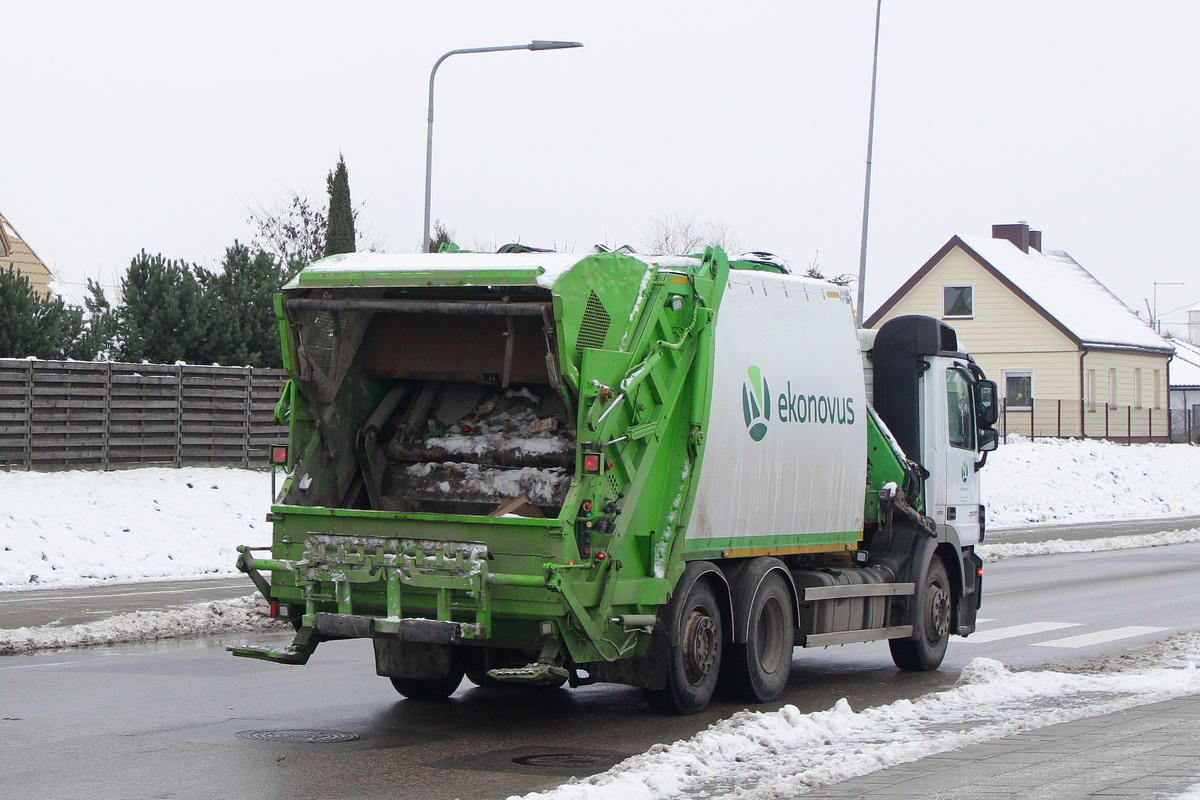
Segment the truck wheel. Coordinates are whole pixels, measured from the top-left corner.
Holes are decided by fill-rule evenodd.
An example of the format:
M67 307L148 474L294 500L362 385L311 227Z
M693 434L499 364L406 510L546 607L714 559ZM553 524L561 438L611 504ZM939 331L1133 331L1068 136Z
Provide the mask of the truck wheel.
M941 559L935 556L931 560L924 583L916 600L917 608L913 637L908 639L890 639L889 644L894 663L898 668L908 671L932 671L939 667L946 652L949 635L951 608L951 593L947 572Z
M445 700L451 696L462 682L464 675L464 669L460 666L452 670L449 676L439 679L409 678L391 677L390 679L395 689L404 697L415 700L434 701L440 701Z
M794 643L794 609L790 593L781 575L776 571L766 576L752 599L749 611L747 641L743 644L731 644L725 654L722 679L737 699L746 702L769 702L778 698L782 693L788 680Z
M655 711L680 715L694 714L703 709L709 702L716 686L721 663L723 634L720 608L716 596L706 581L698 580L691 587L678 615L672 621L673 630L668 632L671 641L678 640L681 644L669 648L666 682L664 689L644 689L643 693L648 703Z

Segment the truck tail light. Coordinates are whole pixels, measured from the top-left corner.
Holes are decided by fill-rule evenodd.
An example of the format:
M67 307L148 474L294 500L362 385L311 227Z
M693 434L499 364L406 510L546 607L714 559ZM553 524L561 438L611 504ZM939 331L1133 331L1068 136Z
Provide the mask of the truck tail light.
M270 449L270 463L274 465L286 465L288 460L288 445L273 445Z

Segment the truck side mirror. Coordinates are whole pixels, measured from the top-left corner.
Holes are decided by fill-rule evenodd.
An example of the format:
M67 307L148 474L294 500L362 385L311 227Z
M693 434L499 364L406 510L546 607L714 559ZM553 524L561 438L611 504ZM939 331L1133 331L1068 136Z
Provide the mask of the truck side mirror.
M993 428L984 428L979 431L978 438L979 450L982 452L989 452L998 449L998 432Z
M995 424L998 418L998 405L997 401L998 389L997 384L993 381L984 379L976 382L976 415L978 427L982 429L990 427Z

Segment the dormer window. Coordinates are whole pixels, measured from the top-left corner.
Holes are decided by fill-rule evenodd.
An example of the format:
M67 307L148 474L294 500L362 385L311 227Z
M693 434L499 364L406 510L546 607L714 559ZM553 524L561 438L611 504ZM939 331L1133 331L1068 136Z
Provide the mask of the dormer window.
M959 286L943 286L943 318L973 318L973 287L969 285L961 285Z

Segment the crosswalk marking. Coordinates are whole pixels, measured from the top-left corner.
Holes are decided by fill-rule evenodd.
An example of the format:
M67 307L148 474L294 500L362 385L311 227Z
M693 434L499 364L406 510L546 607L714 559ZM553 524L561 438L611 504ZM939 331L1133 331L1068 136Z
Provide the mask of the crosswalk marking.
M1137 626L1127 626L1118 628L1073 636L1049 641L1035 643L1031 646L1069 648L1078 648L1165 631L1170 629L1163 627Z
M977 632L961 641L967 643L976 644L989 643L999 640L1047 632L1070 627L1078 627L1083 623L1050 622L1035 622L998 628Z

